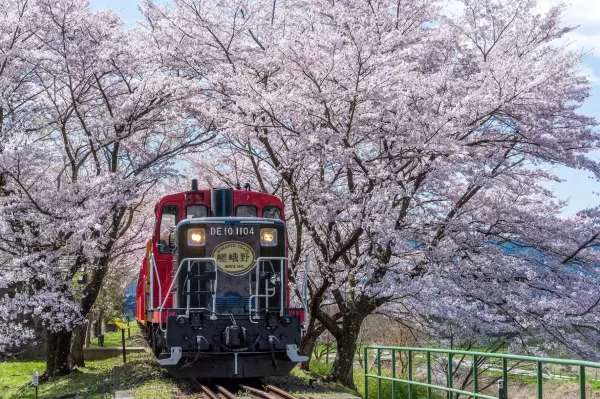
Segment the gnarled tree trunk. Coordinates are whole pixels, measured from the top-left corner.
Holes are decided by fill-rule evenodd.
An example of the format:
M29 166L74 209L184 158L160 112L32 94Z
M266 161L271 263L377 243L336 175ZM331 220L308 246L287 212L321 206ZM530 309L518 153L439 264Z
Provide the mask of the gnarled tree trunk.
M85 342L86 337L87 323L75 328L72 335L70 355L69 362L71 367L85 367L84 357L83 350L83 346Z
M112 229L109 240L103 249L104 256L96 260L95 266L90 274L90 280L84 289L82 296L81 307L81 313L87 319L97 298L108 270L110 258L109 255L116 240L119 229L119 224L124 214L125 210L113 215ZM83 325L81 330L77 329L77 333L73 341L72 350L77 354L80 367L84 367L83 351L83 347L86 341L86 325ZM102 329L100 322L102 319L102 313L100 313L97 327Z
M92 329L92 322L91 318L89 318L86 327L85 344L85 348L89 348L90 346L91 335Z
M48 331L48 340L46 364L46 370L42 377L43 380L52 379L52 378L69 374L71 370L69 363L69 358L71 343L72 332L68 331L62 330L58 332L52 332Z
M305 335L304 335L301 346L299 352L304 355L309 357L309 360L301 364L301 369L307 371L309 370L310 363L317 340L322 333L326 330L325 327L316 320L314 316L310 318Z
M357 341L362 323L365 317L363 314L356 312L348 312L344 314L342 327L333 334L336 339L337 347L337 353L331 370L327 377L327 380L339 382L350 388L355 389L353 377L354 361L356 350Z

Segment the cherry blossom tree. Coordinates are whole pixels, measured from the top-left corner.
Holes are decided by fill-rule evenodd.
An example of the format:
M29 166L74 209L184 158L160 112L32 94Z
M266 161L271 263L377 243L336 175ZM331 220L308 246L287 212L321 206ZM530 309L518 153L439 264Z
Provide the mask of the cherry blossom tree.
M0 252L4 263L2 283L11 290L0 302L0 320L10 328L19 328L16 317L24 314L41 316L49 333L46 377L69 373L68 357L73 327L81 324L94 304L112 260L129 248L135 248L139 241L131 239L132 227L139 223L136 218L146 204L153 200L152 191L158 181L177 175L175 158L194 151L212 137L211 120L201 121L199 112L190 115L195 87L188 81L162 69L161 60L145 49L147 41L140 30L124 30L121 21L113 11L90 12L87 0L39 0L15 3L22 6L22 12L11 12L7 26L14 26L28 14L34 16L15 31L27 30L28 50L15 53L13 80L27 76L27 95L23 101L27 107L26 124L15 127L10 135L3 136L3 149L0 155L0 171L3 177ZM84 267L88 276L80 303L73 300L71 293L73 274ZM2 37L10 40L10 30Z
M341 315L339 323L317 307L312 313L337 339L338 353L329 377L353 387L352 368L357 339L363 319L377 309L388 308L398 316L417 320L442 338L503 333L519 336L522 342L554 342L586 357L596 357L599 293L597 268L598 219L595 208L572 218L561 217L562 204L544 185L557 180L549 165L586 169L598 177L598 165L585 155L599 146L595 121L577 112L590 90L589 82L580 74L582 55L569 50L564 35L573 29L562 25L563 4L539 14L534 0L461 0L449 11L443 2L382 0L206 1L176 0L174 9L145 3L144 10L155 49L161 53L166 67L198 84L200 109L209 109L223 135L248 143L245 149L275 172L314 248L316 270Z

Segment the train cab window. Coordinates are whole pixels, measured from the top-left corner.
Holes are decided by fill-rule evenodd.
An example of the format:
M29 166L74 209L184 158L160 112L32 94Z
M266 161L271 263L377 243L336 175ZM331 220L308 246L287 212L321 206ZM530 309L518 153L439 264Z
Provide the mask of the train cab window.
M161 253L171 253L171 249L170 249L168 244L170 229L177 225L178 219L178 207L174 205L165 205L162 209L161 215L159 235L159 239L158 248Z
M258 213L257 211L257 207L252 205L238 205L236 209L236 216L241 217L257 217Z
M204 205L188 205L186 209L186 219L199 218L208 216L208 211L206 206Z
M275 206L265 206L264 208L263 206L262 217L265 218L269 218L282 220L280 208Z

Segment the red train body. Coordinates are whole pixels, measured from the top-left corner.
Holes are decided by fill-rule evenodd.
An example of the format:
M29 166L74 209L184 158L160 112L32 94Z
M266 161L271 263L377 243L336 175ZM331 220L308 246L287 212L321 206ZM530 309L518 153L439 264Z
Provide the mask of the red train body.
M164 196L155 207L155 225L152 238L147 245L136 288L136 317L161 364L175 375L212 378L260 377L287 374L298 361L305 360L295 352L300 344L304 310L290 308L285 222L283 203L275 196L251 191L227 188L208 190L198 190L194 181L191 191Z

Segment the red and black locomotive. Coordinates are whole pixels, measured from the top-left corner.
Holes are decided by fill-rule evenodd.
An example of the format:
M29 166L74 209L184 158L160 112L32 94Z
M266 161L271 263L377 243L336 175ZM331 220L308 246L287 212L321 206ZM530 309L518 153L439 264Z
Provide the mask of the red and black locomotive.
M156 224L152 239L148 243L136 290L136 315L159 362L173 374L186 377L225 378L249 378L288 374L298 361L308 360L297 353L301 338L304 310L290 307L288 283L287 243L283 204L277 197L244 189L221 188L209 190L198 190L197 181L192 182L192 191L165 196L156 206Z

